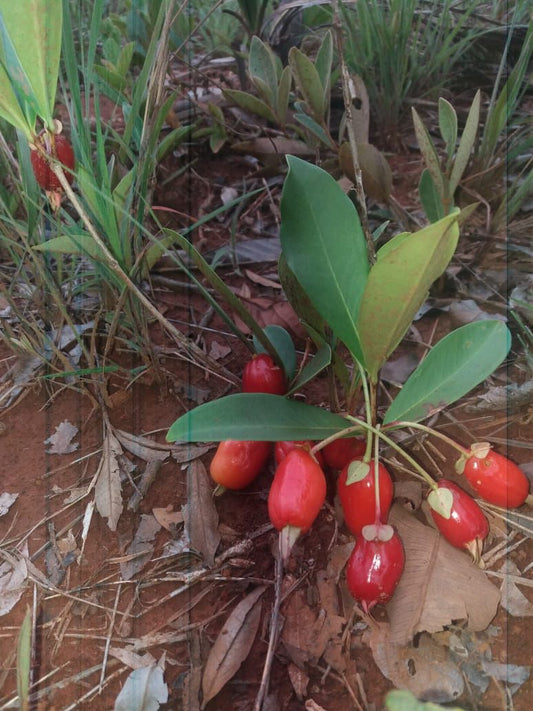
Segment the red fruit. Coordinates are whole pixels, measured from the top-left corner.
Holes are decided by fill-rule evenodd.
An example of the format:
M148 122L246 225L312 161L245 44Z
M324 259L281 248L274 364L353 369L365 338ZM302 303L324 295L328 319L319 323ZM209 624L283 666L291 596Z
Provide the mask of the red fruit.
M348 587L353 597L361 603L364 610L368 613L377 603L386 603L391 598L403 572L405 561L405 556L402 543L397 533L389 526L378 525L371 540L367 540L364 534L356 539L355 545L347 564L346 575ZM385 541L379 538L385 528L392 531L392 536Z
M487 453L484 449L485 456L477 456L473 451L464 464L464 474L472 487L484 500L499 506L509 508L515 508L521 506L529 495L529 480L519 467L507 458L491 450Z
M365 441L354 437L336 439L327 445L321 450L326 464L333 469L340 470L350 462L363 456L366 449L366 445Z
M246 487L254 480L264 466L270 453L271 443L260 441L246 441L229 440L220 442L210 466L210 475L216 483L228 489L238 490Z
M276 365L271 357L266 354L260 354L255 356L246 364L243 374L243 392L254 393L266 393L280 395L284 395L287 391L287 384L284 372L280 367Z
M375 464L372 459L369 463L369 470L365 477L351 484L346 483L348 474L349 464L344 467L339 476L337 486L339 498L342 506L346 525L355 536L360 535L364 526L373 524L376 520L375 471ZM393 498L393 483L389 473L383 465L378 463L378 477L380 496L380 507L381 521L386 522Z
M486 537L489 531L489 524L481 509L472 497L467 494L463 489L451 481L441 479L438 483L438 489L447 489L453 494L453 500L450 517L446 518L432 508L432 500L431 493L428 499L431 509L431 514L436 525L443 536L453 545L459 548L466 548L472 552L475 558L479 557L480 542Z
M279 531L289 527L297 530L297 534L308 531L316 518L325 500L326 492L326 479L321 468L309 452L302 448L297 447L290 451L277 467L268 497L268 510L270 519L274 527Z
M314 443L309 440L303 440L301 441L279 441L275 443L274 452L276 464L279 465L283 459L287 456L288 453L297 447L300 447L308 451L312 448ZM323 460L320 450L314 456L320 466L323 466Z
M73 180L73 176L72 172L75 163L73 150L67 138L62 134L54 134L44 131L37 138L35 142L49 155L60 162L65 169L65 175L70 185ZM39 150L30 150L30 157L34 174L39 185L46 191L61 191L62 187L57 177L51 168L48 162Z

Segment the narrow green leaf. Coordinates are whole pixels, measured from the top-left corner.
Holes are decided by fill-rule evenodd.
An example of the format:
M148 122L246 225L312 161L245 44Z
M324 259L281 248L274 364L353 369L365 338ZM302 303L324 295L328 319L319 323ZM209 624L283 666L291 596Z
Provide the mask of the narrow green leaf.
M296 371L297 361L295 347L292 339L289 333L282 327L276 324L266 325L263 331L278 354L283 365L286 374L289 380L292 380ZM260 343L254 334L253 341L257 353L267 353L266 348Z
M275 395L263 394L240 393L221 398L204 404L185 414L173 423L165 439L170 442L179 441L191 442L220 441L231 439L259 441L298 440L306 439L321 440L347 427L347 421L340 416L323 409Z
M276 124L276 117L270 107L263 101L250 93L238 90L224 90L223 95L244 110L262 117Z
M288 394L289 395L297 391L310 381L316 377L316 375L329 366L331 362L332 356L331 348L328 344L324 343L319 349L315 355L305 366L302 370L297 379L293 384Z
M507 355L511 344L510 332L504 323L498 320L485 320L474 322L461 327L450 333L436 344L408 379L388 409L384 419L384 424L400 420L419 421L458 400L489 376L503 361Z
M275 98L277 93L278 81L275 58L272 51L259 37L254 35L251 41L250 47L248 69L251 80L255 85L257 81L265 93L269 104L274 106Z
M459 144L449 181L449 195L453 196L469 161L476 137L479 123L481 96L480 90L478 90L472 103Z
M333 58L333 39L331 31L328 30L325 34L322 41L316 56L315 63L315 67L323 88L324 102L327 99L331 81L331 73Z
M281 126L284 126L286 122L292 81L292 75L290 67L286 66L283 70L280 79L277 91L276 100L276 112Z
M365 365L373 382L377 381L378 371L403 337L416 313L426 298L430 286L444 271L454 253L459 235L457 221L459 216L457 212L412 234L403 233L386 245L385 249L378 252L376 261L370 271L362 299L357 325L363 349Z
M457 115L452 105L445 99L440 96L438 103L438 108L439 128L446 145L448 159L450 162L454 154L457 138L457 132L458 128Z
M320 77L316 68L312 61L300 50L296 47L292 47L289 52L289 63L297 86L310 112L315 120L319 123L323 121L325 108L324 103L324 95L323 86Z
M304 113L295 113L294 118L300 123L322 142L326 146L331 147L331 141L323 128L311 117Z
M427 130L415 109L413 107L412 115L416 137L425 162L428 170L432 176L436 189L441 197L441 201L445 202L447 198L447 193L441 168L439 159L432 141Z
M90 257L94 261L107 262L99 247L88 233L81 233L78 235L61 235L38 244L33 247L35 250L48 253L77 254Z
M425 168L421 175L418 189L421 204L430 222L433 223L444 217L444 208L439 194L429 171Z
M17 689L19 705L20 710L29 709L29 696L31 665L31 642L32 620L31 610L28 606L24 618L18 637L17 646Z
M288 156L289 171L283 189L281 204L281 226L280 235L283 253L288 266L317 310L334 332L345 344L357 360L364 361L356 320L369 269L365 239L355 207L333 178L321 169L293 156Z

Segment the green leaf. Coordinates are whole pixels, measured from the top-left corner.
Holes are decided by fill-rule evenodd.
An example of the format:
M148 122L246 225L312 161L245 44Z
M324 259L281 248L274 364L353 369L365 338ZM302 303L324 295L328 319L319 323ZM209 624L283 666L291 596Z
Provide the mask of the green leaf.
M403 337L416 313L426 298L430 286L444 271L454 253L459 235L457 220L460 213L456 212L412 234L401 233L377 253L377 260L370 271L362 299L360 312L357 321L357 327L362 345L365 366L373 382L377 381L378 371Z
M307 439L319 441L348 427L345 419L326 410L280 396L264 394L240 393L227 396L204 404L185 414L173 423L166 436L168 442L180 441L191 442L220 441L231 439L258 441L299 440Z
M297 391L306 384L316 377L316 375L330 365L332 357L332 353L331 348L328 344L324 343L319 349L315 355L304 367L288 393L289 395Z
M456 401L488 377L504 360L512 343L510 333L505 324L498 320L485 320L474 322L461 327L447 335L436 344L408 379L386 412L384 423L406 420L415 422L425 418Z
M289 171L284 185L281 203L281 226L280 235L283 253L288 266L317 310L330 326L333 331L345 344L356 359L363 362L363 354L356 320L369 269L365 239L355 207L333 178L321 169L293 156L288 156Z
M407 690L393 690L388 693L385 699L385 703L387 711L464 711L458 707L443 706L430 702L421 702L417 700L413 693Z
M24 618L18 637L17 644L17 690L20 709L29 709L29 691L31 679L32 643L32 613L28 606Z
M453 156L457 139L457 129L458 131L457 115L452 105L445 99L440 97L438 102L439 114L438 112L440 134L445 141L448 159L451 160Z
M430 222L433 223L444 217L444 207L432 177L428 169L424 169L421 175L418 189L421 204Z
M286 297L289 302L304 325L309 326L317 333L323 334L325 326L324 320L314 307L306 293L288 266L285 255L281 253L278 264L278 271L279 279Z
M296 47L292 47L289 52L289 62L295 81L302 96L307 105L309 111L315 120L319 123L323 121L325 109L324 100L324 90L321 79L315 66L311 60L300 50Z
M453 196L469 161L476 137L479 121L480 112L481 94L478 89L472 103L459 144L449 181L449 195Z
M34 246L33 249L43 252L48 253L77 254L90 257L93 261L107 262L106 258L101 251L99 247L90 234L86 233L81 233L78 235L69 235L65 234L45 241Z
M432 178L443 203L447 200L447 192L443 176L440 165L440 161L428 132L415 109L413 107L412 115L416 137L425 162L428 170Z
M333 39L331 31L328 30L325 34L315 59L315 67L323 88L323 94L324 108L328 106L329 98L329 93L331 82L331 73L333 58Z
M276 123L276 117L270 107L263 101L250 93L238 90L224 90L223 95L244 110L262 117L273 123Z
M295 113L294 118L323 143L327 146L331 148L331 141L328 136L323 127L318 124L313 118L304 113Z
M289 380L292 380L296 371L297 362L295 349L293 341L289 333L282 327L278 325L272 324L266 326L263 331L278 354L283 365L286 374ZM254 334L253 341L257 353L267 353L267 351Z
M292 74L289 66L285 66L281 75L276 96L276 112L280 123L283 127L286 123L292 80Z
M272 51L259 37L254 35L251 41L250 47L248 69L252 82L260 89L268 103L273 106L277 94L278 82L276 64L274 55Z
M53 128L53 111L56 93L61 45L62 21L62 0L17 0L17 2L2 1L0 12L0 25L3 45L1 55L10 71L15 72L12 78L23 93L25 100L33 106L48 128Z

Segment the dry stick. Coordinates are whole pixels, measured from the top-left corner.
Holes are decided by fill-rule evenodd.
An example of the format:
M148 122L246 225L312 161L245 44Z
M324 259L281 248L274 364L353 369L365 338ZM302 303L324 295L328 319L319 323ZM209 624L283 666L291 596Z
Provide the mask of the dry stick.
M168 331L185 352L190 354L189 360L197 365L201 364L207 370L213 374L218 376L235 385L239 384L238 379L230 372L208 356L169 322L143 293L120 266L118 262L109 250L96 231L66 178L60 163L52 163L51 168L57 177L67 196L82 220L86 228L106 259L107 265L111 270L130 290L148 311L161 325L164 329ZM191 356L197 357L196 362Z
M109 632L106 641L99 684L99 694L103 690L110 646L116 617L116 613L121 592L122 586L120 583L117 588L112 615L109 626Z
M279 549L275 559L275 574L276 578L275 591L275 598L271 616L269 642L262 676L259 690L254 704L253 711L261 711L268 689L272 665L279 634L279 614L281 599L283 575L283 565L281 549ZM282 540L278 537L278 543Z

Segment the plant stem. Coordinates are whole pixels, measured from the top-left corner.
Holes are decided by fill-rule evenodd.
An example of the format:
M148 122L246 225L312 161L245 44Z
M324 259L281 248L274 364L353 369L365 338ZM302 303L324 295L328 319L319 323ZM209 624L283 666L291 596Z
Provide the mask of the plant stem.
M456 441L434 429L422 424L413 422L403 421L398 421L384 426L384 428L390 429L399 427L417 429L444 441L463 455L467 456L470 454L470 450L457 443Z
M374 424L372 417L372 404L371 395L369 392L368 383L365 371L359 361L356 361L360 374L365 403L366 421ZM366 448L363 459L366 464L371 460L372 443L372 432L367 429L366 444Z
M377 429L378 435L375 439L374 446L374 476L375 498L375 516L377 524L381 523L381 504L380 497L379 474L379 439L380 427L378 424Z

